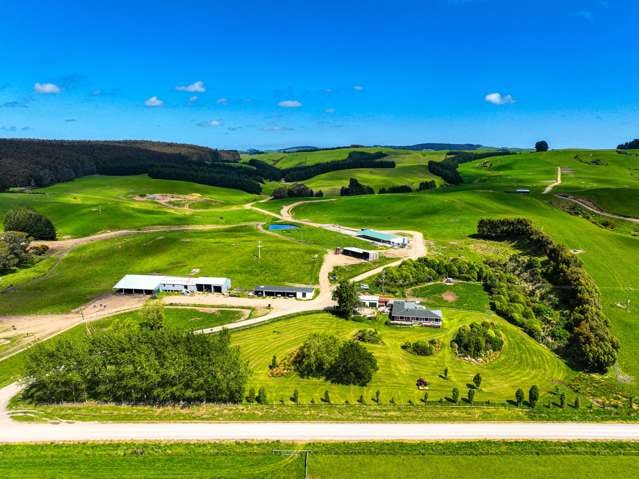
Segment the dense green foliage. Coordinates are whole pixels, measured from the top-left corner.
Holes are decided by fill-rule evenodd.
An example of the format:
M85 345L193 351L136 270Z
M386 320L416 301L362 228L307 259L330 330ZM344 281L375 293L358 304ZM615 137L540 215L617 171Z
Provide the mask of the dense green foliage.
M337 301L337 304L335 309L336 314L348 320L352 316L359 304L359 295L356 286L352 283L344 279L333 292L333 299Z
M450 184L454 185L458 185L463 183L463 179L457 170L456 165L449 162L443 161L438 161L430 160L428 163L428 171L434 175L441 177L445 181Z
M162 164L192 161L203 163L222 161L239 161L239 155L233 151L224 151L190 145L142 141L117 141L113 142L95 141L62 141L1 139L0 144L0 178L4 183L5 188L16 186L29 187L34 186L38 187L71 180L78 177L99 173L106 174L106 170L113 168L121 168L120 174L125 174L122 169L135 167L139 170L141 165Z
M16 208L7 212L4 221L4 231L17 231L25 233L36 240L56 240L56 231L54 225L48 218L32 209L24 208Z
M361 168L395 168L395 162L391 161L377 161L387 156L384 152L369 153L362 151L351 151L345 160L341 160L324 162L311 165L306 165L293 167L283 170L283 175L286 181L293 182L306 180L315 176L332 171Z
M431 356L441 348L441 344L439 340L435 338L433 338L428 341L423 340L419 340L414 342L406 342L402 345L402 349L410 353L420 356Z
M547 152L549 149L549 144L545 141L544 140L536 142L535 147L536 152Z
M361 329L355 334L354 339L357 341L363 342L371 344L382 344L382 339L378 330L376 329Z
M374 191L372 187L361 184L358 180L354 178L350 178L349 185L341 188L340 191L340 196L348 196L367 195L374 194Z
M339 352L339 340L335 336L324 334L315 333L308 337L297 351L293 362L295 370L303 377L322 377L335 361Z
M379 189L379 194L405 193L410 193L412 192L412 188L408 185L394 185L396 186L391 186L384 188Z
M27 265L31 259L31 255L29 249L30 240L26 233L12 231L8 231L0 234L0 274L11 270L14 268Z
M493 354L502 350L504 343L503 335L498 327L493 323L485 321L481 323L474 322L469 325L460 327L451 342L451 346L460 356L478 359L489 357Z
M378 370L377 362L373 354L363 346L354 341L346 341L341 344L337 357L326 373L326 377L332 382L339 384L365 386L372 380L373 373Z
M634 140L618 145L618 149L622 150L633 149L639 149L639 139L634 139Z
M262 189L259 176L254 176L249 168L234 167L230 167L228 163L220 163L220 167L193 165L187 167L184 165L154 166L148 169L148 173L151 178L187 181L214 186L224 187L237 189L254 194L259 194ZM113 170L109 174L116 174Z
M482 237L499 240L510 239L526 243L533 251L546 256L550 260L544 276L555 286L561 288L562 299L568 307L566 327L570 334L568 345L569 354L574 361L589 370L603 371L616 362L619 343L609 330L609 323L602 309L599 290L593 280L583 268L580 260L565 247L557 244L548 236L534 227L530 220L519 218L517 219L491 220L483 219L478 223L478 234Z
M249 372L248 366L240 357L238 348L231 347L229 334L205 335L183 332L167 328L153 329L136 327L134 323L125 322L121 328L94 333L79 340L64 339L51 343L42 343L28 351L25 363L25 375L27 382L25 397L37 403L77 402L89 400L120 403L155 404L216 402L232 403L242 401Z
M337 337L329 335L316 333L308 337L303 344L297 351L293 360L294 369L303 377L325 377L336 384L352 384L364 386L370 382L373 374L378 368L374 356L365 348L353 340L341 342Z
M300 197L311 197L316 196L320 197L324 194L320 191L314 192L311 188L301 183L297 183L289 187L285 186L279 187L273 191L272 196L275 199L281 199L291 197L291 198Z

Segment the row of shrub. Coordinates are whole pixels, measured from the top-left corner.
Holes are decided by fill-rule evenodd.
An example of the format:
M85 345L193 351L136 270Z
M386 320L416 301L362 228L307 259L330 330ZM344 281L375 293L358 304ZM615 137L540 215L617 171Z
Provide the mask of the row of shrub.
M547 257L550 263L547 279L560 289L563 301L567 307L567 327L570 334L568 347L571 358L586 369L599 371L603 371L615 363L619 347L618 340L612 335L607 317L603 313L599 290L591 277L584 269L581 261L564 246L556 243L547 235L535 227L530 220L522 218L496 220L484 219L478 223L478 234L485 238L500 240L511 239L525 244L534 251Z
M442 178L449 184L458 185L463 183L463 179L458 170L458 165L477 160L491 157L509 155L514 153L506 150L497 151L483 152L479 153L463 151L452 151L447 153L445 159L439 162L432 160L428 162L428 168L431 173Z
M247 363L240 358L239 349L230 345L230 337L227 331L214 335L204 335L164 328L162 308L151 305L144 314L141 323L126 322L118 328L88 335L80 339L62 339L42 343L29 350L25 363L26 390L25 397L37 403L42 402L49 403L93 401L135 404L220 403L237 403L243 400L245 387L250 371Z
M309 187L301 183L297 183L289 187L284 186L276 188L272 194L273 199L278 199L300 197L323 197L324 195L321 190L316 191L316 192Z
M283 178L288 182L302 181L327 172L360 168L395 168L395 162L388 160L378 161L388 155L382 152L371 153L358 151L351 151L346 159L293 167L281 170Z

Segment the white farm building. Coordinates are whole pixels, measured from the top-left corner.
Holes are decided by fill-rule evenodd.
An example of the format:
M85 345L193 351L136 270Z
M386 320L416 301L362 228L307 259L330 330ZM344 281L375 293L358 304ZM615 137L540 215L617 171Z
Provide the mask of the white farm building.
M387 245L394 247L407 247L409 244L409 239L405 237L387 233L385 233L369 229L361 229L356 235L357 237L365 239L370 241Z
M117 293L126 294L156 294L160 292L198 292L221 293L227 293L231 287L231 280L227 278L207 277L197 277L199 278L155 275L135 275L131 274L125 276L117 283L112 287Z

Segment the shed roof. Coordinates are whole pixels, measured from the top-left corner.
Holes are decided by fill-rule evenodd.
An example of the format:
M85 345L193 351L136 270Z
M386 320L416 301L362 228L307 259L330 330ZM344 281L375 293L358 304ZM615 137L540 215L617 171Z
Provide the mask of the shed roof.
M371 238L389 242L401 242L405 240L402 237L369 229L361 229L358 234L358 236L365 236Z
M349 251L361 254L366 253L371 253L371 251L362 249L357 247L345 247L344 246L343 251Z
M315 289L314 287L306 286L301 287L291 286L266 286L262 285L255 287L255 291L262 291L267 292L265 291L284 293L299 293L297 292L313 293Z
M199 277L195 279L195 284L209 285L216 286L223 286L227 284L230 280L228 278L220 277Z
M113 286L113 289L124 289L147 290L153 290L158 289L162 281L163 277L158 275L141 275L127 274Z

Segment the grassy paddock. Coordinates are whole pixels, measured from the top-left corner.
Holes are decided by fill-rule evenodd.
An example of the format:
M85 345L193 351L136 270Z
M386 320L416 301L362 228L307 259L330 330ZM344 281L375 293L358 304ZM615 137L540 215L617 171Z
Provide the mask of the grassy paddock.
M437 478L450 475L477 478L511 478L515 473L527 476L569 478L580 476L593 478L632 477L639 473L639 447L634 443L602 442L593 443L537 442L465 442L315 443L258 442L194 443L149 442L64 444L60 445L0 445L0 475L7 478L69 477L124 478L144 477L289 478L304 477L304 456L300 454L282 455L274 451L311 451L308 457L308 475L314 478L363 478L376 477L399 478Z
M28 282L16 285L13 289L0 292L0 315L65 312L86 303L98 295L110 292L113 285L124 275L129 273L142 274L156 273L186 276L195 268L200 268L200 275L230 277L234 288L251 289L257 284L316 284L325 249L309 246L258 232L254 227L235 227L227 229L198 232L179 232L145 233L92 243L74 249L58 264L45 274ZM258 262L258 241L262 241L262 258Z

